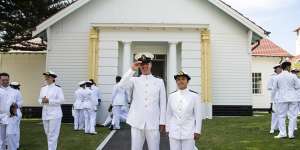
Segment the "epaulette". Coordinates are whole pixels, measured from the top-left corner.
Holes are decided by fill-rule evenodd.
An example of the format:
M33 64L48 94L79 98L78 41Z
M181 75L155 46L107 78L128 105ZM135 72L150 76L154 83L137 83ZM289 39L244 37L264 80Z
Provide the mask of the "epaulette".
M55 84L55 86L60 87L62 86Z
M177 90L174 91L169 94L171 94L177 92Z
M156 75L152 75L157 78L162 79L162 77Z
M190 90L188 91L198 94L198 92L188 89Z

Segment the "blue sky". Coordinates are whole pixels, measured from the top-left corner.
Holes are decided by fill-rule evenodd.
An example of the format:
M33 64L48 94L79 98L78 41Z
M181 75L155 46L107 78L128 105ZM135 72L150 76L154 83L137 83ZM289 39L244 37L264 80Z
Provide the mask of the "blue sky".
M300 27L300 0L222 0L242 13L253 21L267 30L271 32L270 39L277 44L291 53L295 53L296 47L296 33L293 31L298 27Z

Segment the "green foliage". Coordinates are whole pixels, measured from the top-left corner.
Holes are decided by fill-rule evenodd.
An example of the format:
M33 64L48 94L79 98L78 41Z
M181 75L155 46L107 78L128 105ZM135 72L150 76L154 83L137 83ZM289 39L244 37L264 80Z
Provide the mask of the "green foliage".
M76 0L0 0L0 51L8 51L12 49L29 50L41 50L45 49L45 43L41 43L41 45L31 46L32 43L26 41L32 39L32 32L37 25L57 12L73 3Z

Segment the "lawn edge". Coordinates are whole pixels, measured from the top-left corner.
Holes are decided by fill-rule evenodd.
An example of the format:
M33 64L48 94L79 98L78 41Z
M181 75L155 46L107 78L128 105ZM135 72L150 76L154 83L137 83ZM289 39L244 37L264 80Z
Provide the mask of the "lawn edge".
M107 136L100 144L97 148L96 150L102 150L107 143L115 133L116 131L117 130L112 130Z

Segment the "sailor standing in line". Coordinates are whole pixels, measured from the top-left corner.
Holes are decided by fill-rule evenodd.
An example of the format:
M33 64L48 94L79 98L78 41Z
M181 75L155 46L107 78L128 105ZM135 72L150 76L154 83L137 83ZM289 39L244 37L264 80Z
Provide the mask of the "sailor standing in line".
M92 90L91 85L92 87L92 83L91 81L87 81L86 83L86 87L84 91L85 102L84 109L85 127L85 133L90 134L97 134L97 132L95 130L95 122L97 107L95 104L98 102L96 93Z
M280 64L273 66L274 72L271 76L270 80L268 82L268 90L270 91L271 95L271 110L272 108L271 126L270 133L273 134L274 132L274 130L278 130L279 129L278 126L278 118L276 106L277 106L277 99L276 101L278 94L277 96L277 91L275 94L273 90L273 83L277 75L281 73L282 72L282 68L281 68Z
M98 86L97 88L95 81L93 79L89 79L89 80L91 84L91 88L93 92L94 98L95 96L96 101L93 102L93 103L95 110L92 115L91 117L94 121L95 127L96 125L97 112L101 103L101 92L99 88Z
M128 115L127 122L131 127L131 150L142 150L146 138L149 150L159 150L160 140L160 132L163 133L165 132L166 103L166 96L164 82L162 79L154 77L151 73L152 64L151 62L154 57L153 54L147 53L140 53L135 56L136 62L132 64L131 68L123 75L122 80L118 84L119 87L126 88L132 95L132 99L130 109ZM142 75L138 77L133 77L133 76L139 68Z
M84 93L85 85L85 81L82 81L78 83L79 87L75 92L75 101L73 105L73 109L74 113L73 112L74 122L74 130L84 130L84 119L83 104L84 98L82 94L83 91Z
M128 113L127 105L128 103L128 98L127 93L125 89L117 86L118 82L119 83L121 79L121 77L119 76L116 77L116 82L117 84L113 87L112 96L112 104L113 108L112 108L114 124L113 125L113 129L120 129L120 121L126 121Z
M195 140L199 139L201 132L202 123L200 97L197 93L187 88L188 83L190 79L191 79L189 75L181 71L176 75L174 77L176 81L178 90L170 94L168 99L167 110L166 120L167 120L166 126L166 130L169 136L170 148L172 150L193 150L195 145Z
M18 119L17 130L18 128L17 133L17 148L21 147L20 146L20 126L22 115L22 114L21 110L23 101L22 96L20 90L20 86L21 86L19 82L11 82L10 85L11 88L15 90L16 96L17 112L17 117L21 119Z
M57 145L58 139L60 133L61 121L63 115L62 113L61 104L62 104L64 100L64 96L63 91L60 87L55 84L55 80L57 76L56 73L52 72L53 71L49 71L44 73L43 73L47 85L41 88L40 95L38 101L43 107L42 112L42 117L45 133L47 137L48 143L48 150L55 150L57 149Z
M278 139L287 137L285 121L288 114L289 123L288 128L288 136L291 140L295 138L294 134L295 124L297 117L298 102L299 102L297 95L296 90L300 88L300 84L299 81L296 76L290 73L291 67L291 63L287 61L286 61L281 64L283 71L281 74L277 75L274 81L273 86L273 92L278 92L278 103L277 110L278 108L279 125L279 129L280 131L278 135L274 137Z

